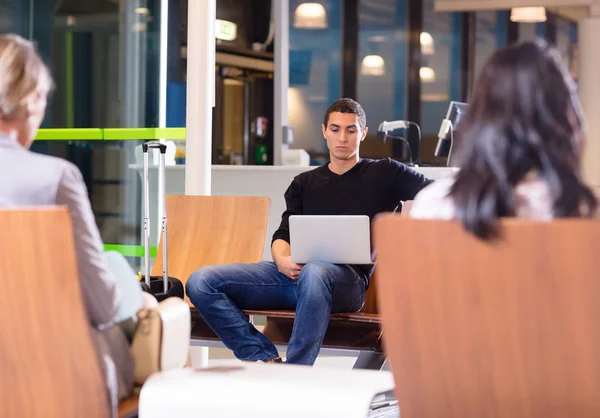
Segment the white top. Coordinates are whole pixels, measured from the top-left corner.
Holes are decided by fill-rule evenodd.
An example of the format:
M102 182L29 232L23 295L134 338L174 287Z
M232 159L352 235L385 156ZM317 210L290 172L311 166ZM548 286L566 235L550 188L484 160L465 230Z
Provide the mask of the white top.
M409 213L410 217L424 219L455 219L455 206L452 198L448 197L451 188L455 180L453 175L436 181L419 192L415 198ZM553 200L547 183L534 176L529 176L515 187L516 217L535 220L549 220L553 218Z

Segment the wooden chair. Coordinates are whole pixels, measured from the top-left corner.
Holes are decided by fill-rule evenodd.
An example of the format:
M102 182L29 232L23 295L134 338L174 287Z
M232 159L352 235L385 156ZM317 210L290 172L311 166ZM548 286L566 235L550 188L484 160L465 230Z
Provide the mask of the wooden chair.
M185 283L191 274L200 267L211 265L233 263L253 263L262 261L266 235L269 213L269 199L265 197L243 196L197 196L167 195L168 231L168 257L169 275L176 277ZM384 360L380 342L381 334L378 314L368 309L376 309L375 290L374 284L369 290L363 312L331 315L328 331L323 346L323 353L333 349L337 354L342 350L360 353L355 368L381 368ZM267 317L263 333L278 346L286 346L290 337L295 313L291 311L248 311L244 312L250 319L255 316ZM203 345L221 345L218 339L193 308L192 313L193 326L192 337ZM155 263L152 270L153 275L162 275L162 241L159 246Z
M483 417L510 418L600 417L600 329L597 322L600 317L600 222L587 220L563 220L545 223L510 220L502 220L502 237L498 242L486 243L465 232L461 225L455 222L412 220L386 214L375 222L374 231L378 260L379 295L386 349L394 375L396 391L403 417L479 418Z
M109 405L103 378L92 343L89 327L81 296L76 263L70 216L65 208L46 208L22 210L0 210L0 265L2 288L0 295L0 327L2 339L0 348L0 417L25 417L104 418L109 416ZM120 416L129 416L138 408L135 399L123 405Z
M192 273L203 266L234 263L255 263L262 260L269 212L269 201L268 197L200 196L168 195L166 201L168 220L168 275L178 278L185 284ZM163 264L162 259L162 250L163 244L161 239L158 247L157 254L152 270L152 275L162 275ZM187 296L186 301L192 306Z

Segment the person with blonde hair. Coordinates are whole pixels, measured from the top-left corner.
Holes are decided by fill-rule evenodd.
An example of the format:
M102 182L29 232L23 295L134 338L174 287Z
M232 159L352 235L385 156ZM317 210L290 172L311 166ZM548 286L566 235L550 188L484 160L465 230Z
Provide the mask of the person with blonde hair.
M29 151L46 110L47 97L54 85L50 72L36 51L32 43L16 35L0 35L0 179L0 207L38 206L45 205L64 205L68 207L72 220L78 270L85 305L99 361L105 375L108 393L113 411L119 400L130 394L134 383L134 363L126 333L132 330L131 324L143 302L142 290L134 274L116 275L108 267L121 265L127 262L117 253L103 253L103 245L90 204L85 184L78 168L66 160ZM48 301L56 304L61 301Z

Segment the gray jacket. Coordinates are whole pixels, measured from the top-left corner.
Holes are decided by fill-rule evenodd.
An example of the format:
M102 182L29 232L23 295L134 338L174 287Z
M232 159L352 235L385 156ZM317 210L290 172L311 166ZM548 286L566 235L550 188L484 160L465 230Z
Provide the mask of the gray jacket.
M113 322L119 308L120 296L115 277L107 267L103 255L103 245L90 204L85 184L78 168L68 161L55 157L38 154L25 149L0 132L0 180L0 207L63 205L68 207L72 220L78 269L83 298L100 364L105 374L108 392L113 409L118 403L118 399L124 396L131 390L133 383L134 364L128 343L122 330Z

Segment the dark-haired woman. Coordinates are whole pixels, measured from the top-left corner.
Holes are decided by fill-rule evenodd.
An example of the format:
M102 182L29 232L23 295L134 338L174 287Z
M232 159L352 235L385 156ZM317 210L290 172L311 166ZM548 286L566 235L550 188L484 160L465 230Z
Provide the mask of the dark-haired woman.
M468 231L483 239L493 238L498 232L498 219L502 217L515 217L539 220L548 220L561 217L581 217L595 214L597 203L592 191L584 183L581 177L581 156L584 140L584 123L575 84L556 49L541 42L526 42L497 51L486 63L476 84L468 113L455 135L453 162L461 169L455 176L437 181L420 192L411 207L410 216L416 218L458 219Z

